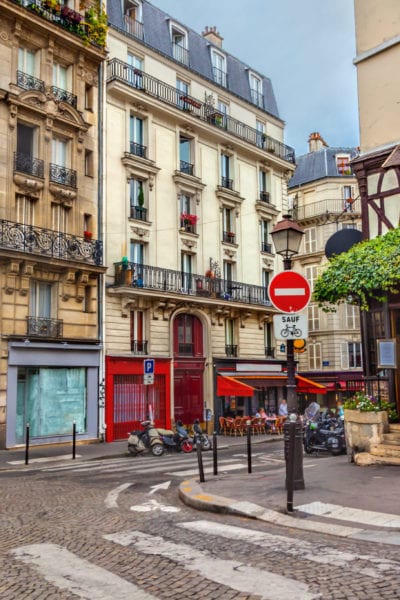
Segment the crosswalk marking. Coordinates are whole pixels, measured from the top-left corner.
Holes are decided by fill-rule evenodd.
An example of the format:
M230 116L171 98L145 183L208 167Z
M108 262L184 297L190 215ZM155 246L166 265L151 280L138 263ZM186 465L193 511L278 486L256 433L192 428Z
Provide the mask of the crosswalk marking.
M296 509L306 513L339 520L356 522L361 524L382 527L400 528L400 519L399 515L388 514L377 512L364 510L356 508L351 508L333 504L325 503L319 501L297 506Z
M201 576L217 583L225 585L232 589L248 594L255 594L264 600L288 600L288 598L296 598L296 600L312 600L320 597L320 593L316 595L309 592L308 585L290 578L265 570L249 566L237 560L227 560L218 558L215 554L204 550L199 550L188 545L168 541L160 536L149 535L139 531L127 531L119 533L104 535L103 538L126 547L133 545L136 551L149 555L163 556L177 563L190 571L198 572Z
M64 460L71 460L72 458L71 454L67 454L50 457L29 458L29 464L33 463L56 462ZM7 461L7 464L14 465L20 465L25 464L25 459L23 460L19 460ZM80 458L83 456L76 453L75 458Z

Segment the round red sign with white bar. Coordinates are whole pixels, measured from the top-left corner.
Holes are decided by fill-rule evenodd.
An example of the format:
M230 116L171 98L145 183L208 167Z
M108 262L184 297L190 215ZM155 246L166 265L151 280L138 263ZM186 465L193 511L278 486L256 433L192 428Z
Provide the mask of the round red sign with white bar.
M310 286L306 278L302 274L289 270L277 274L271 280L268 288L269 298L274 307L278 310L287 313L298 312L304 309L309 303L311 295L311 291Z

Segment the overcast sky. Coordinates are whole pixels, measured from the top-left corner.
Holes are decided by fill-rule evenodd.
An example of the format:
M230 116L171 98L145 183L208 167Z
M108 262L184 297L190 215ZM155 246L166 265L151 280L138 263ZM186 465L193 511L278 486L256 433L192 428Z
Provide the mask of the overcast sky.
M223 48L261 73L271 78L281 118L285 121L285 143L295 148L297 156L308 152L307 140L311 132L318 131L330 146L359 146L356 69L352 62L355 54L354 12L353 0L148 0L172 17L199 33L203 31L205 26L216 26L224 40Z

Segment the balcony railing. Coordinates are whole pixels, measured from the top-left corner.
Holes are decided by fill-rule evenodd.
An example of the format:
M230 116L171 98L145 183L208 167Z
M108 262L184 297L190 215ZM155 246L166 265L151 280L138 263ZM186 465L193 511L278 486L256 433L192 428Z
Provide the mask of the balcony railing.
M238 347L237 345L225 345L225 353L227 357L237 357L237 353Z
M268 358L274 358L275 356L275 349L276 348L267 346L266 348L265 346L265 356Z
M350 217L353 213L359 214L361 211L361 202L360 198L354 200L348 199L328 199L293 208L292 212L294 220L301 220L316 217L326 217L328 218L336 215L338 217L342 214L349 214Z
M143 40L143 23L132 18L127 15L124 16L125 26L125 30L128 34L141 40Z
M167 292L180 295L188 295L205 297L262 306L271 306L267 291L265 287L225 279L208 277L201 275L156 267L135 263L115 263L115 287L125 286L141 288L158 292ZM127 270L130 276L126 277Z
M180 161L180 172L193 176L194 166L194 165L185 161L181 160Z
M130 218L136 219L139 220L147 221L147 209L143 207L137 206L132 206L130 210Z
M20 252L52 258L70 261L76 261L101 266L103 258L102 242L97 240L88 240L84 238L25 224L17 223L0 219L0 248Z
M261 244L261 250L262 252L266 252L271 254L272 252L272 245L273 244L262 241Z
M50 167L49 174L51 182L61 184L69 187L76 188L77 186L77 173L75 170L69 169L63 166L52 163L50 163Z
M18 70L17 73L17 86L23 89L28 90L34 90L39 91L45 93L45 82L33 76Z
M260 191L260 193L259 200L266 203L270 203L270 193L265 191Z
M51 91L55 97L58 101L63 101L75 108L77 108L77 96L66 90L59 88L55 86L51 86Z
M147 355L148 353L148 341L146 340L131 340L131 352L136 355Z
M214 81L220 85L224 87L227 87L228 81L228 77L226 71L220 69L214 66L213 67L213 73Z
M264 98L263 94L258 91L259 90L251 89L251 96L253 103L257 106L261 108L264 108Z
M223 232L223 242L235 244L236 235L234 232L224 231Z
M178 44L174 43L172 45L173 54L173 58L179 62L187 66L189 65L189 51L185 48Z
M232 179L222 176L221 179L221 187L231 190L233 190L233 179Z
M141 157L142 158L146 158L147 147L143 145L136 142L131 141L130 144L130 151L129 149L130 154Z
M44 178L44 161L40 159L21 153L16 152L14 155L14 172L19 172L27 174L41 178Z
M120 81L128 86L139 89L160 101L183 111L189 108L192 115L221 129L253 145L260 148L260 132L238 120L226 115L221 116L211 105L189 96L183 96L182 92L171 86L149 75L143 71L115 58L108 62L107 82ZM295 164L295 154L294 149L262 133L262 149L274 154L279 158L291 163Z
M63 334L63 321L55 319L39 317L27 317L27 335L33 337L60 338Z

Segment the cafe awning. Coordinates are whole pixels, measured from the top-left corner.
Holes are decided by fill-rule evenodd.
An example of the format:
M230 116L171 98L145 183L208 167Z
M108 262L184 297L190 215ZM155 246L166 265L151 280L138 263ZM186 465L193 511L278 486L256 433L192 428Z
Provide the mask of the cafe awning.
M271 386L277 385L281 387L285 385L287 378L285 374L280 375L276 374L272 375L256 374L242 375L238 376L218 375L217 380L217 396L236 396L251 397L257 389L268 381L270 382ZM326 394L327 390L325 386L302 376L296 374L296 389L297 393L303 393ZM250 383L245 383L246 378Z
M296 375L296 389L297 393L303 393L326 394L327 392L326 386L304 377L300 376L301 375Z
M241 396L250 397L254 395L255 388L247 384L240 381L234 377L218 375L217 380L217 396Z

